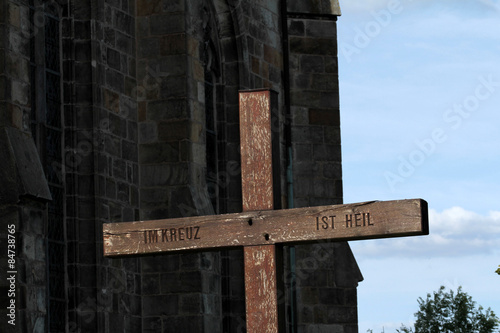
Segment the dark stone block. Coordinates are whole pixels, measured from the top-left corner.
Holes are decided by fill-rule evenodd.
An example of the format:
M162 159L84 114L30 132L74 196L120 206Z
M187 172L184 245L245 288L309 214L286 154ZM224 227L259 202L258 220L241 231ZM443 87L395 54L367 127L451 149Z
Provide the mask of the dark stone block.
M134 78L126 75L125 80L125 94L129 97L135 99L137 96L138 91L137 90L137 80ZM124 111L128 115L132 113L132 110L136 108L136 104L134 100L133 102L125 104L124 106L125 110L121 110Z
M141 145L141 148L139 154L139 162L147 164L155 163L172 162L176 162L180 161L179 150L178 143L161 143L145 144Z
M306 35L312 37L320 37L331 38L334 42L337 36L336 25L336 21L320 20L306 20Z
M107 27L103 27L103 40L105 44L111 47L115 47L116 41L116 33L115 29L105 26Z
M161 39L152 37L153 38L141 38L139 41L138 48L139 48L137 56L140 58L147 58L152 54L156 54L160 53L160 40Z
M297 310L298 314L298 321L301 323L313 323L314 321L314 316L313 307L303 305L305 306L302 306Z
M158 0L138 0L137 3L137 15L140 16L148 16L156 13L160 13L162 8L162 3L166 1Z
M313 148L311 144L294 144L293 150L294 156L296 161L312 161L313 153Z
M341 163L340 161L337 163L325 163L323 166L323 176L328 179L341 179L342 175L341 169Z
M127 54L132 55L134 54L135 44L135 40L131 37L124 34L118 31L115 31L116 45L117 50L118 50Z
M182 272L178 275L178 279L179 283L177 292L184 292L188 293L193 292L198 292L202 290L203 278L203 273L199 271L193 271L189 272ZM165 282L162 275L162 283Z
M159 188L155 188L153 189L142 189L140 199L141 197L141 207L146 208L144 209L151 208L156 208L168 205L169 201L168 190Z
M183 99L174 99L155 101L148 102L147 119L150 120L165 120L187 118L188 114L187 106L188 102L187 99L181 98Z
M339 95L337 91L333 91L331 92L322 92L320 95L319 106L322 108L332 108L339 109Z
M121 11L113 10L115 23L117 29L129 35L133 36L134 34L135 22L132 16L128 15Z
M124 203L129 203L130 193L129 185L125 183L119 182L118 181L118 185L117 190L118 190L117 197L118 200ZM128 220L133 219L133 216L129 216L128 218L123 218L124 220Z
M291 96L291 101L294 106L316 107L318 107L319 103L320 93L315 91L305 91L293 90Z
M107 62L108 66L116 70L120 71L121 69L121 60L120 53L117 51L113 49L109 48L107 48Z
M0 26L0 33L6 33L2 36L8 36L8 38L3 38L2 42L4 42L6 47L14 52L12 53L24 56L29 58L30 53L29 40L22 31L15 29L9 29L7 34L5 31L8 30L1 25Z
M75 3L73 7L73 12L75 21L76 20L90 20L91 16L91 6L90 2L82 1L78 1L80 2Z
M140 173L141 181L142 186L154 186L177 185L184 185L188 183L188 165L185 163L176 163L174 164L144 165L141 169Z
M84 41L80 42L74 42L74 47L75 53L74 57L75 61L85 62L89 62L92 60L91 53L91 45L89 41Z
M161 141L165 141L169 142L190 139L191 126L191 122L188 120L182 120L178 121L162 122L158 124L159 134L159 138Z
M315 324L322 323L326 323L327 321L327 307L323 305L315 305L313 306L314 316L314 322ZM311 325L311 327L317 327L320 325ZM331 331L328 331L328 333L331 333Z
M197 293L193 294L180 295L180 306L179 304L180 309L180 313L184 315L189 314L201 314L203 311L203 303L202 294Z
M150 316L170 316L179 314L178 303L178 295L170 294L171 295L155 296L143 296L143 315L147 317Z
M160 293L160 275L156 273L154 274L144 274L142 278L142 294L145 295L155 295Z
M344 305L344 293L342 289L336 288L321 288L319 294L319 300L321 304L330 305Z
M293 53L317 55L324 55L337 56L337 44L336 40L332 39L318 38L310 38L298 37L290 36L290 52Z
M96 255L96 248L94 244L92 243L80 243L78 247L79 255L79 263L82 264L94 264L94 259Z
M127 124L127 139L133 142L137 143L138 139L138 123L135 121L128 121Z
M291 83L291 87L295 90L301 90L310 89L311 85L311 81L312 77L311 74L306 74L299 72L293 74L293 78Z
M338 0L314 0L310 1L296 0L292 0L287 2L287 9L289 12L300 13L316 14L331 15L331 19L336 19L336 16L341 14Z
M123 221L124 222L130 222L137 221L138 219L136 215L136 211L133 208L129 207L123 207L122 211ZM124 201L125 204L134 205L130 196L132 196L129 194L128 200L128 202ZM129 186L129 193L132 192L131 191Z
M139 143L147 143L154 142L158 140L158 136L157 125L156 123L144 122L143 122L139 124Z
M325 61L325 71L328 73L338 74L338 58L336 57L330 56L326 56L324 57Z
M311 125L332 126L340 126L340 114L338 110L332 109L309 109L309 122ZM319 141L314 141L317 142Z
M142 322L143 328L143 332L148 333L156 333L161 332L162 328L162 322L161 317L149 317L147 318L143 318Z
M137 143L123 140L122 143L122 157L123 159L135 162L138 160L138 150Z
M230 39L224 39L222 40L221 41L221 48L223 49L224 59L225 62L234 62L238 60L238 54L233 41ZM250 47L250 42L249 45L249 49L252 50ZM250 41L250 36L249 39Z
M119 179L124 180L126 179L126 162L120 159L115 159L113 162L113 176Z
M82 265L77 267L78 273L79 278L80 276L80 286L83 287L87 287L91 288L96 286L96 270L95 266L84 266Z
M325 143L330 144L340 145L341 141L340 128L335 126L336 127L326 127L324 128L325 136Z
M300 290L300 297L299 302L302 304L318 304L319 301L318 290L317 288L304 288L302 287L298 290Z
M306 197L311 195L313 191L313 185L311 179L303 177L302 177L295 179L295 186L294 191L295 191L300 194L301 197Z
M291 19L293 20L288 20L288 34L291 36L304 36L305 32L305 25L303 20L295 20Z
M116 199L117 191L116 187L116 183L114 179L107 178L106 181L106 197L110 199Z
M343 325L343 333L357 333L359 332L357 323L356 325L352 324L354 325Z
M5 76L1 75L0 76L0 101L2 101L2 105L7 96L9 98L6 87L10 86L9 85ZM5 117L5 113L3 116L2 114L2 123L6 122L5 121L3 118ZM3 108L3 105L2 106Z
M154 15L150 17L150 29L151 35L164 35L183 32L185 31L185 17L183 13L181 14L164 14Z
M180 269L186 271L200 269L200 264L201 260L200 255L201 257L201 253L189 253L182 256L181 255L181 260Z
M110 132L118 137L122 138L126 138L127 129L126 127L127 123L126 120L119 116L113 113L109 113L108 116L109 126L109 130ZM117 104L116 105L116 101L114 102L110 102L113 104L109 107L111 107L115 108Z
M333 92L337 94L339 90L338 79L337 75L325 74L314 74L312 78L312 80L311 89L316 90L326 91Z
M314 160L317 161L341 161L341 150L340 145L314 145L313 156Z
M168 328L164 332L203 332L203 316L181 316L168 318L163 319L164 327Z
M92 80L92 68L88 62L75 62L74 64L75 78L75 82L82 83L90 83Z
M143 272L148 273L152 273L171 272L179 270L179 255L171 254L167 256L163 255L147 257L141 258Z
M77 39L85 40L86 39L90 39L91 36L90 31L91 33L90 26L90 21L74 21L74 38ZM68 25L72 22L69 20L65 20L62 22L66 22L69 24ZM64 27L68 29L70 28L68 27ZM66 30L69 31L71 30Z
M292 126L292 135L293 141L298 143L302 143L323 142L323 128L320 126Z
M344 304L353 306L351 305L357 304L357 292L356 288L346 288L348 289L343 289L344 293Z
M130 314L141 315L141 297L139 296L126 294L122 294L122 298L120 302L120 305L119 310L121 313ZM130 322L126 320L124 325L130 325Z
M121 5L120 7L120 0L105 0L106 4L107 4L114 7L118 9L120 9Z
M122 205L118 203L112 202L109 203L110 211L110 221L108 222L122 222L123 220L122 209Z
M274 66L269 66L269 80L274 83L280 83L282 80L282 70Z
M324 71L324 63L323 58L322 56L310 55L304 55L300 57L300 64L301 72L304 73L323 73Z
M344 323L357 323L357 310L356 306L350 307L330 306L328 309L328 317L327 319L329 324Z
M29 82L29 62L25 59L21 57L17 54L9 52L7 52L4 59L0 59L4 61L3 63L0 63L4 68L7 75L20 81Z
M160 43L160 49L161 55L185 54L187 51L186 33L180 33L178 34L170 34L162 37Z
M162 99L168 99L174 97L187 97L187 78L184 76L178 76L176 77L170 76L160 79L160 85L161 95L160 93Z
M169 207L168 215L172 218L181 217L185 217L199 215L194 203L190 188L186 186L180 186L174 189L173 189L170 195L171 201Z
M184 272L172 274L173 273L166 273L161 275L161 283L162 293L168 293L175 292L184 293L199 292L202 290L203 276L202 272L198 271L191 271L187 272Z
M93 182L94 176L92 175L79 175L77 176L78 186L78 194L84 196L92 196L94 193L94 180Z
M121 73L112 69L108 68L107 68L105 72L106 82L107 85L112 89L118 92L124 93L124 75Z
M293 169L294 173L300 177L300 175L304 175L315 174L319 173L320 167L317 162L316 164L314 161L310 160L311 161L295 161L293 165Z
M136 30L137 38L140 39L147 37L149 37L150 34L149 29L150 24L149 21L149 16L137 16L136 19Z

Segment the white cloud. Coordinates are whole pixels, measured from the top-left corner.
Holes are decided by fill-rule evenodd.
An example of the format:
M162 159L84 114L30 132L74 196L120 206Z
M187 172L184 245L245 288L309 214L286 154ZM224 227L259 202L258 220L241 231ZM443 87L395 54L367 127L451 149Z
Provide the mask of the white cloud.
M453 257L464 257L481 254L487 255L500 251L500 211L493 211L486 215L481 215L464 209L460 207L454 207L440 212L430 209L429 214L430 235L425 236L354 242L350 243L357 258L366 258L370 257L381 258L395 257L420 258Z

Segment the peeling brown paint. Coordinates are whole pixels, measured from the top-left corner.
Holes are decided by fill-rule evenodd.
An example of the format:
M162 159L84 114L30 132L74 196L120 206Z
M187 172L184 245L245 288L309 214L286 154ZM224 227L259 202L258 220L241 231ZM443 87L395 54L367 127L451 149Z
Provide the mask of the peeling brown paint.
M258 91L240 92L240 129L243 211L262 210L274 210L273 186L272 113L270 90ZM276 245L264 245L244 247L245 287L247 326L247 333L277 333L279 329L278 313L280 312L277 297L278 288L277 283L276 254ZM256 222L251 227L255 230L260 225L259 220L255 218ZM263 235L270 235L264 231ZM263 239L269 240L268 236Z
M241 213L172 219L105 224L103 228L104 238L104 255L109 256L184 250L197 250L223 247L286 244L324 240L340 241L423 235L428 235L427 203L420 199L373 202L277 210L251 211ZM198 233L179 237L179 230L186 230L190 228L199 228ZM153 232L155 241L146 242L144 232ZM162 240L162 230L168 230L168 237ZM177 239L172 238L172 230L176 230Z

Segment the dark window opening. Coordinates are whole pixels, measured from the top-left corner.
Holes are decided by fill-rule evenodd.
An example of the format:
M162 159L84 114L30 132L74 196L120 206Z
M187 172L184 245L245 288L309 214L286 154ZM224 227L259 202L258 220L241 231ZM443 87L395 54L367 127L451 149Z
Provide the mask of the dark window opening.
M204 67L205 127L206 153L206 173L205 178L207 186L208 195L213 208L214 213L217 214L221 212L220 204L219 163L219 145L217 103L217 85L220 74L220 67L217 49L213 41L217 36L216 32L212 27L209 10L205 8L207 14L203 23L204 33L204 40L202 54L202 60Z
M206 180L209 198L215 213L219 213L218 204L219 193L218 188L218 160L217 137L216 108L214 95L215 91L213 73L205 71L205 106L206 128Z
M33 0L29 1L29 11L31 28L30 47L31 127L32 136L39 150L52 198L48 205L48 220L46 244L47 296L47 330L51 333L65 332L66 326L67 299L66 290L66 242L65 216L65 195L64 182L62 98L61 47L59 9L54 2L39 5Z

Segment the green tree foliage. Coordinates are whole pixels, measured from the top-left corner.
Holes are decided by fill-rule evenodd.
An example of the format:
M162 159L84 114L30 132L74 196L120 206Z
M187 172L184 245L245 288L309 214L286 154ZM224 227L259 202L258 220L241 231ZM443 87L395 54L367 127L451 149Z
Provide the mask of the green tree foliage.
M500 264L499 267L496 271L496 273L500 275Z
M416 320L414 329L403 326L396 332L403 333L495 333L495 328L499 325L499 318L489 308L485 310L480 306L476 308L476 303L459 287L456 293L452 290L445 292L445 287L441 286L438 292L434 292L433 295L428 294L426 299L419 298L419 311L415 314Z

